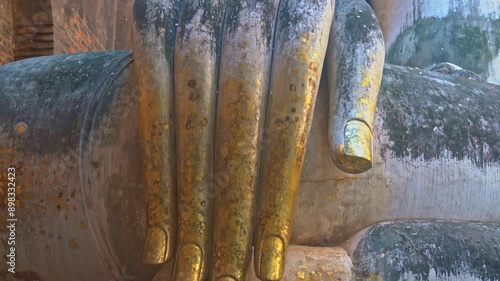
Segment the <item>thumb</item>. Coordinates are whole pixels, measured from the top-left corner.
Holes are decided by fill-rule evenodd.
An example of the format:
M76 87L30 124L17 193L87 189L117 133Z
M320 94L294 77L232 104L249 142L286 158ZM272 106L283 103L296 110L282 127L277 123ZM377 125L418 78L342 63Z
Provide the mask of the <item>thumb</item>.
M338 0L336 4L334 23L330 32L329 48L327 54L327 63L330 98L329 131L330 150L334 161L339 169L349 173L360 173L369 170L372 165L372 131L377 100L383 70L385 51L383 36L378 22L370 6L363 0Z

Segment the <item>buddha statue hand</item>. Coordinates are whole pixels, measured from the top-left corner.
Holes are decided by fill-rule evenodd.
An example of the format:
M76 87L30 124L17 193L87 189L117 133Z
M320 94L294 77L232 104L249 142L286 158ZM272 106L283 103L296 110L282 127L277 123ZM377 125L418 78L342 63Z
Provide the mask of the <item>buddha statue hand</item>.
M382 34L371 9L365 1L337 1L327 0L309 1L299 0L215 1L137 0L134 9L134 55L141 88L140 108L143 157L148 205L148 233L143 260L149 264L162 264L175 255L173 280L212 280L229 281L244 280L254 246L255 273L261 280L278 280L282 278L296 197L317 93L325 58L331 95L329 123L332 157L340 169L352 173L364 172L371 167L371 131L382 72L384 53Z

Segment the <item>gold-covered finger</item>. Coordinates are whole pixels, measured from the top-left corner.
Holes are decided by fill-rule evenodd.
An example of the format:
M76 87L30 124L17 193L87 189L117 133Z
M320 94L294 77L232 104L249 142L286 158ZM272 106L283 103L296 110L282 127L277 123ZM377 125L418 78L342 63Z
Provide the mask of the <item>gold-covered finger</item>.
M149 230L146 240L144 255L143 259L146 263L155 264L161 263L167 260L168 244L168 237L164 229L157 226L152 226Z
M197 281L201 280L201 274L203 263L203 255L202 251L200 247L191 243L187 243L180 246L178 252L176 259L176 263L174 271L174 280L191 281Z
M296 1L283 1L279 8L274 47L270 92L266 121L267 137L262 155L261 172L261 191L259 197L259 211L255 243L255 267L257 276L264 280L280 280L283 274L286 251L290 234L293 212L302 169L307 140L311 124L317 92L319 84L328 41L328 36L333 16L334 2L329 0L315 1Z
M218 192L216 197L214 214L213 261L211 280L220 280L243 281L250 263L254 224L253 222L257 193L258 167L261 149L261 137L264 123L272 56L272 39L278 0L245 1L229 1L227 6L225 28L223 33L219 80L216 144L215 170Z
M211 235L213 204L213 183L215 120L217 88L219 44L224 10L224 1L203 0L205 1L189 0L182 3L174 53L175 83L175 103L177 154L178 168L177 172L178 184L178 231L177 242L179 246L174 271L174 280L178 281L193 280L206 280L208 273L209 256L211 243Z
M173 256L176 230L176 168L174 126L173 120L174 102L173 77L173 40L175 33L175 21L177 17L176 1L172 1L167 5L160 5L162 1L154 0L150 1L136 1L134 7L133 43L135 67L140 88L139 107L143 167L144 171L146 200L147 200L147 234L143 259L146 264L159 264L163 263ZM159 19L156 15L162 15Z
M373 12L365 0L337 0L334 23L330 33L330 43L327 55L327 63L330 97L329 130L330 148L332 157L338 168L349 173L360 173L366 171L372 167L372 131L378 94L383 70L385 51L382 32Z

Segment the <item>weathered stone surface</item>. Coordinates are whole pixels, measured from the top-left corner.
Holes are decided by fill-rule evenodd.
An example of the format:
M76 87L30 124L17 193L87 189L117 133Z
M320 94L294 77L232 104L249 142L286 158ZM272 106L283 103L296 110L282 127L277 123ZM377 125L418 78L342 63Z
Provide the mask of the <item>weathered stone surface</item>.
M374 132L374 164L370 171L357 175L346 174L337 169L328 155L327 130L327 109L328 89L322 84L319 93L295 213L291 243L317 246L340 243L353 233L369 225L382 221L404 218L413 219L428 219L494 221L500 221L499 191L500 183L500 119L497 114L500 110L500 86L404 67L386 65L380 93Z
M0 65L2 65L13 61L13 48L12 21L11 2L7 0L0 0Z
M156 269L142 265L141 256L144 243L146 212L138 131L137 100L137 84L130 70L130 52L110 52L46 57L27 60L0 67L0 95L3 103L0 113L0 170L5 171L9 164L20 168L19 183L21 187L19 217L24 222L19 227L18 270L44 280L92 280L137 276L137 280L149 280ZM500 171L499 146L500 118L495 118L499 110L499 86L409 68L386 65L376 120L374 148L374 166L369 172L357 175L344 174L335 167L329 153L327 132L328 90L324 82L320 87L293 226L292 244L327 246L338 244L365 227L381 221L399 219L435 219L492 222L500 222ZM0 221L5 219L5 206L1 198ZM495 245L485 240L484 245ZM3 231L0 240L5 238Z
M132 10L133 0L94 1L44 0L37 1L27 0L10 1L6 0L0 0L0 65L26 58L53 54L125 49L132 49L131 29L132 25Z
M378 224L369 228L361 233L348 245L354 264L353 272L354 280L374 281L382 280L387 281L440 280L453 281L500 280L500 223L478 223L431 221L399 221Z
M386 0L384 1L369 1L374 9L381 24L386 42L388 63L424 68L439 63L448 61L468 70L478 73L490 83L500 84L500 5L499 1L477 0L444 0L440 1L426 0L403 1L395 0Z
M61 53L124 49L132 49L131 38L132 16L132 6L134 1L130 0L94 1L85 1L51 0L54 22L55 53Z
M63 280L151 280L156 269L144 266L141 259L145 236L145 203L142 180L137 108L138 90L130 66L132 60L130 51L106 53L92 53L43 57L20 61L0 67L0 96L2 101L0 116L0 183L5 184L7 167L15 167L17 172L17 252L16 275L8 273L3 265L0 270L0 279L10 281L17 280L34 281ZM7 213L4 186L0 193L0 221L5 222ZM0 240L7 241L5 228L0 229ZM0 252L7 253L7 243L0 243Z

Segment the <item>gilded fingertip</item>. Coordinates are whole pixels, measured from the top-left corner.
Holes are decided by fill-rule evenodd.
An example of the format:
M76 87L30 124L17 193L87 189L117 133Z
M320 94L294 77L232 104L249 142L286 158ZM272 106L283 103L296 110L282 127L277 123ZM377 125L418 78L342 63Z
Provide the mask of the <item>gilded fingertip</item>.
M263 240L261 247L259 263L258 277L263 280L274 281L282 280L281 279L283 275L285 255L285 250L283 240L278 237L268 237Z
M227 276L223 277L222 277L217 280L220 281L239 281L235 279L235 278Z
M188 243L181 246L178 253L175 266L174 273L174 281L199 281L201 275L202 261L203 263L202 251L200 247L192 243Z
M148 234L145 245L145 249L143 257L144 263L149 264L161 264L167 261L168 245L168 237L165 231L159 227L156 226L151 228Z
M345 158L343 162L345 167L344 168L347 172L356 173L360 173L369 170L372 166L372 133L370 127L365 122L355 119L347 122L344 131L344 148Z

